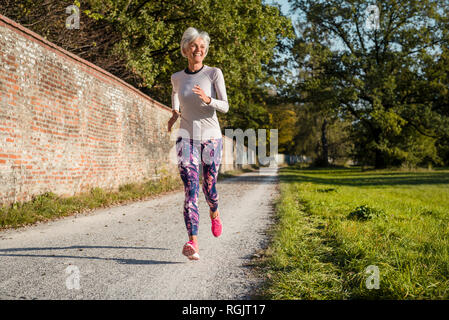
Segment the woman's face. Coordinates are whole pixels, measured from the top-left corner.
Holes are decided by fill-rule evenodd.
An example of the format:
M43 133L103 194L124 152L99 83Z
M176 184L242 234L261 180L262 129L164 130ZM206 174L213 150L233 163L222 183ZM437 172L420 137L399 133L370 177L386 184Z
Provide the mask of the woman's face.
M201 63L202 63L203 60L205 56L206 49L206 45L203 39L201 38L197 38L197 39L190 43L185 52L189 61L190 62L194 64Z

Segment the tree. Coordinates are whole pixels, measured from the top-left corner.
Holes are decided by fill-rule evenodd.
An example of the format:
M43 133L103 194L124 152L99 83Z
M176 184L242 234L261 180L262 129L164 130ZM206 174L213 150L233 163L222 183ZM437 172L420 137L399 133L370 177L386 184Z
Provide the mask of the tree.
M173 0L159 1L137 0L85 0L81 1L31 0L0 0L0 12L38 33L44 36L50 41L92 62L131 84L160 102L170 105L171 87L170 78L171 74L186 67L186 60L181 56L179 44L184 30L191 26L208 32L211 38L210 50L204 63L223 69L230 105L229 113L219 116L223 127L239 127L243 129L247 126L255 129L269 126L269 118L260 88L265 80L267 74L262 65L268 64L273 57L274 49L283 39L293 37L291 21L280 13L279 6L267 5L260 0ZM80 29L70 30L65 28L66 13L65 8L72 4L78 5L81 13Z
M267 113L263 108L263 103L254 97L264 76L262 65L269 62L273 54L273 50L281 39L292 36L291 22L280 14L279 8L263 4L260 0L223 0L219 1L207 0L173 0L160 2L136 0L89 0L93 12L100 15L110 23L116 24L122 39L116 45L117 52L126 57L128 68L132 69L142 80L138 85L146 88L142 90L164 103L169 104L171 91L170 75L174 72L185 68L186 62L180 53L179 43L183 32L189 25L208 32L211 38L210 50L204 63L222 68L224 74L231 108L227 115L220 115L225 127L239 127L243 129L247 126L257 129L268 121Z
M337 117L332 118L319 111L312 103L306 103L296 106L295 111L297 118L295 133L293 140L294 144L291 153L293 154L306 156L312 159L315 166L329 166L328 158L332 161L332 164L344 164L350 159L354 148L352 140L350 136L352 124L350 120L344 119Z
M322 98L338 105L343 117L352 117L354 122L354 137L358 156L365 161L372 159L376 169L405 162L418 164L425 160L442 164L435 145L439 138L444 136L449 123L447 115L441 109L447 96L447 80L443 74L434 72L443 66L442 48L448 48L448 0L411 1L407 0L391 0L374 2L354 0L339 1L333 0L289 0L293 7L298 10L307 23L303 23L302 36L296 43L296 50L303 54L301 63L309 68L315 58L320 69L315 75L299 79L296 94L299 101L303 100L305 95L311 96L330 88L330 96ZM378 19L371 18L378 13Z
M295 141L295 136L297 133L297 124L298 118L293 105L286 104L284 105L277 105L269 106L269 113L272 120L272 127L278 130L278 152L281 153L291 154L294 153Z

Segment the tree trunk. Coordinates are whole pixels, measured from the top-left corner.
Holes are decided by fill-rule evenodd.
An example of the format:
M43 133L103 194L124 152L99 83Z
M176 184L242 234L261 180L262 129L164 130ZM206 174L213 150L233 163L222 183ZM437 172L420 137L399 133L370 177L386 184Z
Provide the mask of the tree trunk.
M376 149L375 152L375 169L383 169L387 167L386 164L386 158L384 152L378 149ZM375 133L374 139L377 145L378 144L380 143L381 130L380 129L376 129L374 133Z
M321 128L321 132L322 152L322 156L321 154L322 161L322 165L326 167L329 166L328 157L328 151L327 132L327 121L325 117Z
M380 150L376 149L375 154L375 169L383 169L387 167L386 165L386 161L384 153Z

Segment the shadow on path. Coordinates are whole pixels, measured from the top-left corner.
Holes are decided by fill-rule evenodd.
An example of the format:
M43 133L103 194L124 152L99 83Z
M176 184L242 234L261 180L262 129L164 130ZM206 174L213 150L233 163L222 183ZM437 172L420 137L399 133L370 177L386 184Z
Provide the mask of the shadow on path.
M0 253L0 256L21 257L29 257L33 258L37 257L42 258L64 258L83 259L98 260L111 261L115 261L120 264L128 264L135 265L139 264L143 265L166 264L181 264L185 262L162 261L154 260L139 260L135 259L113 258L108 258L84 256L63 255L47 254L35 254L37 255L29 254L7 253ZM81 251L80 249L88 248L125 249L132 249L155 250L170 250L165 248L137 247L124 247L120 246L116 247L112 246L72 246L68 247L60 247L22 248L12 248L0 249L0 252L11 252L26 251L49 250L64 250L77 249Z
M97 246L79 245L75 245L77 246L57 247L39 247L17 248L10 248L0 249L0 252L21 251L27 251L48 250L59 250L80 249L134 249L156 250L168 250L170 249L163 248L141 247L118 246Z
M248 176L250 175L246 176L242 176L228 177L218 181L218 184L238 184L242 183L253 184L278 184L278 176L256 175Z

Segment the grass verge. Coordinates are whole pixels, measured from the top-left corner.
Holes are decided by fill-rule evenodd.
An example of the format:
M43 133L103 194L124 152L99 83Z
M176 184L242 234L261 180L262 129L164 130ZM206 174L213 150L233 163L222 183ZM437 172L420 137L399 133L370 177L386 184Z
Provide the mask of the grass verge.
M289 167L280 169L280 196L275 205L276 217L270 232L272 239L262 258L254 263L267 280L256 296L267 299L449 299L449 170L409 172L393 170L372 170L361 172L360 168L342 169L308 169L296 167ZM378 268L378 290L370 265Z
M31 201L20 203L15 203L9 206L0 207L0 229L17 228L33 224L39 222L43 222L80 213L86 213L102 207L109 207L115 205L122 205L131 202L145 200L150 197L172 191L183 189L183 184L180 178L167 176L159 180L154 180L143 183L131 183L120 186L117 191L107 191L101 188L93 188L89 192L69 197L61 197L52 192L48 192L34 197ZM219 180L239 175L246 172L252 171L252 169L241 169L219 174L218 179Z
M179 178L167 176L159 180L154 180L143 183L131 183L120 186L117 191L107 191L101 188L93 188L88 192L69 197L62 197L50 192L35 196L31 201L20 203L15 203L9 206L0 207L0 229L20 227L38 222L47 221L79 213L85 213L96 209L145 199L152 196L167 192L176 190L181 188L182 184Z

